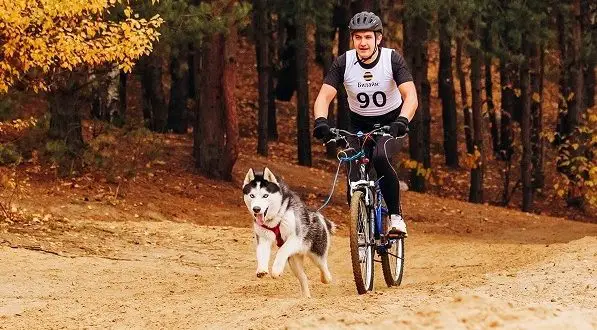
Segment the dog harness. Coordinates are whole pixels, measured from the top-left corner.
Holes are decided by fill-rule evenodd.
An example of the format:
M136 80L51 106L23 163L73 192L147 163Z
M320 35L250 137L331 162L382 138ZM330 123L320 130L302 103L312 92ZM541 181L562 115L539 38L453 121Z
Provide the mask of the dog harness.
M262 225L260 226L271 231L275 234L276 239L276 243L278 247L281 247L284 243L284 241L281 236L280 229L280 223L277 223L279 224L272 228Z

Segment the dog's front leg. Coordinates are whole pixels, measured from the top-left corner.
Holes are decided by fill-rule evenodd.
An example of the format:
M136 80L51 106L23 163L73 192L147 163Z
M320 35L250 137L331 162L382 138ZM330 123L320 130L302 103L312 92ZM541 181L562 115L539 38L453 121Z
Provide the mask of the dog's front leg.
M301 241L296 236L292 235L287 240L280 248L277 253L272 266L272 277L275 278L279 277L283 272L284 268L289 257L301 251L302 247Z
M263 237L259 237L257 240L256 254L257 258L257 269L256 274L258 278L260 278L268 274L268 265L271 252L271 246L273 242Z

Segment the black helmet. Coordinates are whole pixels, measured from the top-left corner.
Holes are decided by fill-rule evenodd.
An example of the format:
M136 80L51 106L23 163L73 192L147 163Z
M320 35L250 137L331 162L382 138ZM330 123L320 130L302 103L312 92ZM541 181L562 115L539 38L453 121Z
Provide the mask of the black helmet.
M351 31L364 31L383 32L383 28L381 20L378 16L371 12L364 11L354 15L349 24L349 28Z

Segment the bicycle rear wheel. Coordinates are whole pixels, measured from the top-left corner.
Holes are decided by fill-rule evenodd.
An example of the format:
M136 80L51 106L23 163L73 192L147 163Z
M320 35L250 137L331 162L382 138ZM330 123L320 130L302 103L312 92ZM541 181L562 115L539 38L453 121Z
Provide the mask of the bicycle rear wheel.
M373 289L374 267L374 250L371 243L369 215L365 204L363 191L355 191L351 199L350 224L350 240L351 258L354 278L358 293L363 294Z

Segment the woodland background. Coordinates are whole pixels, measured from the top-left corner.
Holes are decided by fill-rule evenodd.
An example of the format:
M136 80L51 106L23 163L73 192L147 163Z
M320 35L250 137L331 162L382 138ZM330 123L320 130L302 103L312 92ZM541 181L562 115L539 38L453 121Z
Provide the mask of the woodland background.
M166 166L178 155L162 143L166 136L177 135L193 143L187 167L170 170L193 172L211 179L232 181L232 171L239 154L257 153L265 157L334 170L336 165L334 146L325 148L311 138L312 106L322 78L336 56L351 48L348 21L356 11L372 10L382 17L384 24L384 45L402 53L413 74L419 97L419 108L411 126L409 141L400 158L401 178L409 182L410 189L446 197L519 208L523 210L593 221L597 202L597 107L595 103L595 67L597 63L597 4L587 0L549 1L470 0L466 1L353 1L347 0L255 1L98 1L0 1L0 158L3 192L1 211L6 219L16 216L10 201L34 181L48 181L91 176L114 187L116 203L121 188L130 187L145 167ZM337 102L330 107L330 125L345 128L348 124L348 108L341 90ZM328 190L328 182L321 182L322 195Z

